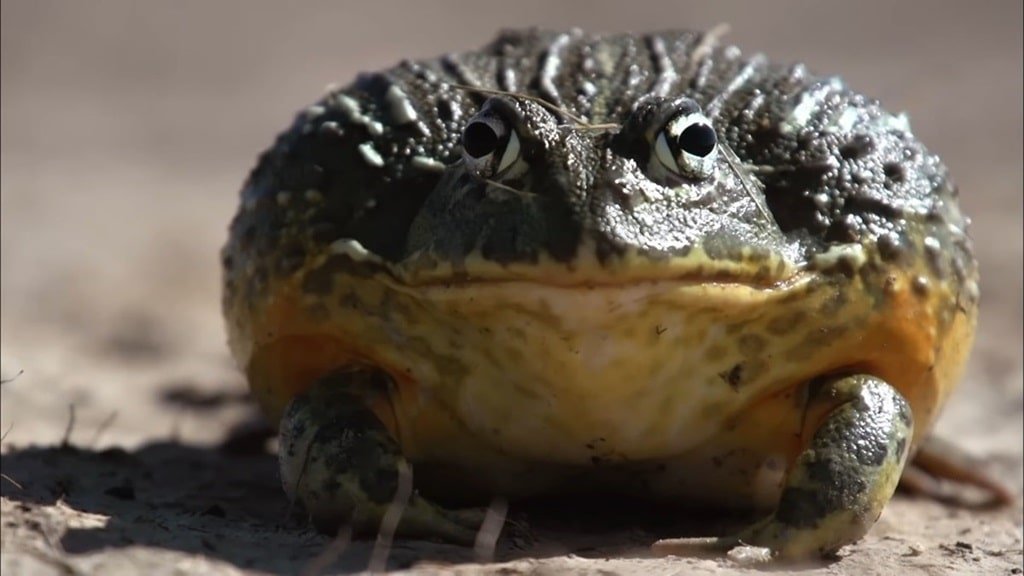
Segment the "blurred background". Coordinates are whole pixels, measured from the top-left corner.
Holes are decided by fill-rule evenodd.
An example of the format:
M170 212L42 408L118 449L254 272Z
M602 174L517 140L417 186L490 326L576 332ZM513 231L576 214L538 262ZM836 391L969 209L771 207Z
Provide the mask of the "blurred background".
M358 72L386 67L405 57L424 57L481 46L501 28L518 26L579 27L597 31L640 31L670 27L707 28L723 21L732 25L726 40L781 61L805 61L813 70L842 75L852 87L882 100L889 109L908 111L916 134L947 162L961 187L964 207L972 217L983 276L983 305L978 342L960 405L943 420L970 446L984 453L994 433L1019 427L1021 404L1022 41L1021 2L675 2L438 2L278 2L242 0L153 2L107 1L3 1L2 6L2 187L0 225L0 337L4 377L26 372L3 389L2 428L17 420L7 442L52 442L63 435L68 403L76 403L79 429L93 430L116 409L118 419L100 442L129 445L172 432L196 441L218 438L223 427L167 413L156 400L162 387L183 383L228 394L243 386L227 356L220 318L217 257L241 182L257 156L300 108L316 99L330 82L346 82Z
M985 459L984 465L1020 494L1024 486L1021 438L1024 408L1022 345L1022 10L1020 0L979 2L799 1L517 1L512 2L185 0L171 2L0 0L0 371L4 380L0 407L3 570L12 574L238 574L240 569L287 575L325 551L326 541L285 521L288 515L271 456L214 448L230 429L249 417L244 384L228 357L220 315L218 254L246 172L297 110L317 99L329 83L347 83L358 71L386 68L399 60L479 47L503 27L534 25L622 32L732 24L726 41L781 61L803 61L818 72L843 75L849 85L910 116L915 133L945 160L961 189L981 262L983 300L977 342L964 381L938 425L941 432ZM899 497L856 551L815 574L1008 573L1021 559L1021 505L984 515ZM553 558L521 565L520 572L626 573L736 573L709 560L587 564L583 556L638 554L653 538L640 530L557 532L524 548L512 540L514 554ZM352 569L365 569L372 543L350 547L344 558ZM432 555L432 549L403 544L404 563ZM90 451L114 445L129 451ZM61 449L63 439L82 450Z

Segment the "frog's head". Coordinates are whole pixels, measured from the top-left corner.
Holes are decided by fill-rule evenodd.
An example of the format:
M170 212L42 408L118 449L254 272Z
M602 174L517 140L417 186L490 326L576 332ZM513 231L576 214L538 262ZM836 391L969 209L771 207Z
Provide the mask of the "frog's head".
M615 283L640 277L709 278L772 283L791 273L796 247L784 236L765 203L760 184L724 143L718 128L695 101L686 97L643 97L615 124L588 125L536 99L491 96L465 125L462 134L462 158L448 167L411 226L407 242L408 262L444 263L469 277L538 278L556 282L591 281Z

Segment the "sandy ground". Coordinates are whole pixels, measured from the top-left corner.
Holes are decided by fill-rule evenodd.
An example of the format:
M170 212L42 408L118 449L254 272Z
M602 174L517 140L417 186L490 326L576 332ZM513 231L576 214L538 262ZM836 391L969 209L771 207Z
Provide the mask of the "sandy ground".
M242 382L227 357L219 314L217 255L241 180L259 152L299 107L315 99L326 84L409 57L480 45L499 27L532 24L622 31L731 22L730 40L784 60L805 60L815 69L837 73L892 108L908 110L917 134L944 157L960 183L981 258L984 299L977 345L962 386L939 425L940 432L981 457L983 465L1019 493L1024 485L1022 460L1022 46L1020 2L902 4L789 2L682 5L673 2L585 3L506 2L485 7L447 2L354 4L229 2L25 2L2 3L2 322L2 377L21 375L2 387L2 569L5 574L149 574L326 573L367 569L373 543L335 546L291 517L276 481L273 455L233 433L251 417ZM475 564L471 550L398 541L391 550L389 567L426 571L521 573L731 574L754 570L727 558L652 559L644 547L657 536L706 533L722 524L706 518L591 507L563 505L511 511L532 530L501 539L495 564ZM1022 508L978 512L900 496L866 539L829 563L800 568L810 574L1020 574Z

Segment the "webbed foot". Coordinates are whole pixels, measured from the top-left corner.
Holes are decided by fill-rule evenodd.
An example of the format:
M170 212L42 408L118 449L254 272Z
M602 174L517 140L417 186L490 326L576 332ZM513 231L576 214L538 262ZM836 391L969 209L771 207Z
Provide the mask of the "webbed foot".
M340 526L350 525L355 535L374 536L381 530L382 522L398 536L436 539L471 546L485 517L485 510L446 510L412 491L412 471L398 444L370 406L385 395L390 378L376 369L359 367L337 372L318 381L306 392L293 399L282 418L280 429L279 463L283 485L288 496L303 506L319 531L334 534Z
M953 444L935 436L929 436L922 441L912 461L908 464L900 481L900 489L924 496L947 504L975 509L992 508L1009 505L1016 501L1018 495L986 472L985 463Z
M730 536L715 538L665 540L655 543L653 551L663 554L685 554L708 549L729 549L741 544L769 548L775 557L795 559L831 555L843 546L859 540L876 521L893 494L903 470L913 433L911 408L899 392L882 380L865 374L815 381L811 385L809 402L805 414L805 437L810 439L789 469L778 506L772 515Z

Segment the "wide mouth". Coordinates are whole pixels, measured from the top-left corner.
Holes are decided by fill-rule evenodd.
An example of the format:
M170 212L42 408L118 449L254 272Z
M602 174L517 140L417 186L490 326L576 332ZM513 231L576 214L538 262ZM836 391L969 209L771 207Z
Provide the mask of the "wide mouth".
M408 286L444 286L453 288L461 285L492 283L522 283L559 287L582 287L589 288L626 286L654 282L670 282L682 285L733 285L764 289L785 287L806 278L806 265L781 253L749 250L728 257L711 255L698 246L683 255L652 255L633 250L602 260L591 250L582 249L580 256L570 262L562 262L543 255L530 262L499 263L485 258L476 251L455 261L441 258L429 252L417 252L398 262L389 262L362 247L356 240L347 239L334 242L330 248L332 258L344 258L351 265L386 276L390 282Z

